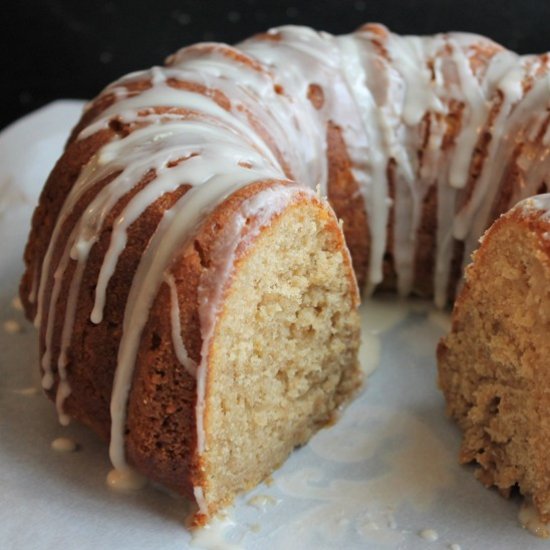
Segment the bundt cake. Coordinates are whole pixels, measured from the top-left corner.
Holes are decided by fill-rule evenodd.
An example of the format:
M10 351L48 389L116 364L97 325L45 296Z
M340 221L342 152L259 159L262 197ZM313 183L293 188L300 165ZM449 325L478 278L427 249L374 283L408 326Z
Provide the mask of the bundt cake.
M465 283L454 307L451 333L443 338L438 347L439 383L446 397L448 411L464 432L460 455L461 463L478 463L477 476L486 486L495 486L506 495L517 486L522 494L531 498L543 522L550 523L550 467L547 444L550 439L549 411L550 407L550 376L548 361L550 352L550 194L524 200L494 223L486 233L472 263L466 271Z
M259 482L332 416L359 386L357 283L367 292L380 288L433 297L440 306L452 300L463 267L484 229L511 205L545 187L550 63L547 55L521 57L480 36L455 33L426 37L399 37L380 25L365 25L353 34L337 37L302 27L282 27L254 37L234 47L212 42L190 46L169 57L165 66L131 74L110 85L86 107L45 187L36 210L26 252L21 294L27 315L39 329L43 387L57 405L62 423L74 416L110 441L113 483L130 482L132 469L197 501L200 522L241 491Z

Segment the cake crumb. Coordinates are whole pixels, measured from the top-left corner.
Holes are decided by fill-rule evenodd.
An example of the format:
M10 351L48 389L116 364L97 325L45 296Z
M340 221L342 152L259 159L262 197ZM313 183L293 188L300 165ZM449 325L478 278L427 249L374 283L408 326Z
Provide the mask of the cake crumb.
M140 474L129 468L119 470L115 468L108 473L106 480L107 485L112 489L118 492L130 492L142 489L147 483L147 479Z

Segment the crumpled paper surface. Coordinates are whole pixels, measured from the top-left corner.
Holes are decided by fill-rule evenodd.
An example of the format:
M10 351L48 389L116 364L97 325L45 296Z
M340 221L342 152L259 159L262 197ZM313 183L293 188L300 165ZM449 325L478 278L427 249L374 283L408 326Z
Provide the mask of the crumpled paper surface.
M368 372L378 364L358 398L346 409L341 420L332 428L321 431L308 445L294 452L268 485L262 485L242 496L223 518L192 538L184 526L187 503L151 486L130 495L110 491L104 480L110 468L106 446L85 428L74 423L65 429L58 424L54 407L38 390L37 333L13 302L22 270L22 254L34 205L48 173L60 153L71 126L78 120L83 102L58 101L24 118L0 133L0 501L0 548L13 549L179 549L188 547L265 549L402 548L449 548L456 543L464 550L479 548L548 548L548 542L537 539L521 528L517 520L519 500L504 500L494 491L487 491L473 478L473 468L459 466L456 459L461 438L457 428L445 417L443 399L436 387L434 348L448 321L447 315L433 310L429 303L380 298L363 305L364 368ZM69 437L80 445L77 452L62 453L51 450L51 442L58 437Z

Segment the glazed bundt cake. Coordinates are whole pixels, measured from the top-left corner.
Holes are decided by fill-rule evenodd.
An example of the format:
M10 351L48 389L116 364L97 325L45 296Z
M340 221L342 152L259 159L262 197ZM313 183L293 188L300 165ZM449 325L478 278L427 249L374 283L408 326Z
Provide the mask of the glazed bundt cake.
M350 35L338 37L301 27L283 27L252 38L235 47L210 42L187 47L169 58L165 66L129 75L110 85L86 107L40 197L25 255L26 271L20 289L26 312L39 329L43 388L55 400L62 422L74 416L110 441L113 484L132 481L132 469L196 500L203 519L266 476L333 415L359 385L357 283L367 292L380 288L433 297L440 306L452 300L462 270L484 229L511 205L545 187L549 93L548 56L519 56L480 36L454 33L427 37L399 37L380 25L367 25Z
M496 487L506 495L517 486L523 495L530 496L543 522L550 522L550 465L548 457L550 394L550 375L548 365L550 352L550 194L524 200L494 223L486 233L471 265L466 270L466 281L454 307L451 332L438 345L439 383L445 395L449 412L465 433L459 459L464 463L474 462L478 464L477 476L484 485Z

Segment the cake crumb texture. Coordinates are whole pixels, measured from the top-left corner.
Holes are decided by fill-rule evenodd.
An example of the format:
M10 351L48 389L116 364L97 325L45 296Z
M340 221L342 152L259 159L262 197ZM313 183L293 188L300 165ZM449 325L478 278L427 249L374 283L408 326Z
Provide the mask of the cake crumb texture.
M234 494L255 486L282 464L294 447L304 444L320 428L330 423L338 407L350 397L360 382L357 354L359 343L359 320L356 308L358 295L349 287L354 284L348 259L341 247L339 233L326 225L327 220L315 213L316 207L302 205L295 207L258 237L253 254L248 254L237 264L236 275L225 301L211 355L207 385L208 407L205 414L206 450L203 460L209 475L205 482L205 496L214 508L231 500Z
M523 495L532 497L543 521L550 522L550 462L548 458L550 391L550 244L543 236L550 226L548 220L534 212L525 213L518 209L498 220L486 234L472 264L467 270L465 286L455 306L451 333L440 341L438 350L439 384L446 397L448 413L456 420L464 433L460 454L461 463L475 462L478 466L476 476L486 486L496 486L506 497L517 486Z

